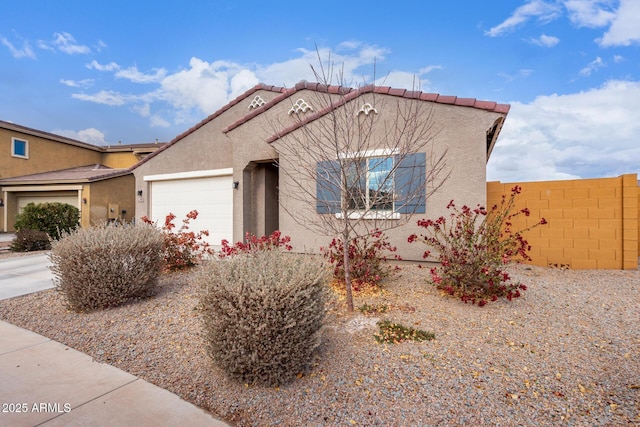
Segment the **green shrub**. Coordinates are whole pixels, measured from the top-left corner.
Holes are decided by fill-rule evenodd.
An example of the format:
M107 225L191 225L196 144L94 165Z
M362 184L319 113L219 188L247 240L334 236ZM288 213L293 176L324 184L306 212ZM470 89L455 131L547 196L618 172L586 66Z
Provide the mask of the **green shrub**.
M51 245L49 237L45 232L36 230L24 229L17 231L9 249L14 252L25 252L47 250L51 248Z
M391 343L393 344L408 341L416 341L414 342L426 341L435 339L435 335L434 333L405 326L401 324L393 322L389 320L382 320L377 323L379 330L379 332L373 335L377 342L382 343Z
M386 304L382 304L370 305L366 303L361 306L357 308L362 314L367 315L373 315L385 313L389 310L389 306Z
M62 293L71 309L78 311L97 309L118 305L133 298L151 295L155 289L162 264L162 252L163 234L153 226L143 224L139 225L126 224L118 225L106 225L77 230L52 243L52 250L49 256L57 290Z
M61 234L70 232L78 227L80 215L78 208L68 204L58 203L42 203L38 204L30 203L23 208L21 213L17 215L14 226L16 230L37 230L48 234L50 238L56 240L60 238Z
M249 254L236 255L223 260L212 261L203 266L196 276L196 281L202 290L200 305L203 316L205 338L210 358L231 377L252 384L278 385L288 382L307 368L313 353L320 343L320 330L323 324L327 291L328 271L319 258L306 255L288 254L277 249Z

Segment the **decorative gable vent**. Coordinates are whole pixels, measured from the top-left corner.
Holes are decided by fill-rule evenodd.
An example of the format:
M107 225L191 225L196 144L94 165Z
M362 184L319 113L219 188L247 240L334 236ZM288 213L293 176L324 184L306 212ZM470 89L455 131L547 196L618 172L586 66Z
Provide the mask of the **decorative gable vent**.
M256 95L253 99L248 107L249 110L255 109L260 107L264 105L265 103L265 101L258 95Z
M373 107L370 103L365 103L356 114L358 117L361 113L368 117L369 113L373 113L377 114L378 113L377 109Z
M298 114L301 113L305 113L308 111L313 111L313 109L307 102L300 98L295 102L291 108L288 113L290 115L294 113Z

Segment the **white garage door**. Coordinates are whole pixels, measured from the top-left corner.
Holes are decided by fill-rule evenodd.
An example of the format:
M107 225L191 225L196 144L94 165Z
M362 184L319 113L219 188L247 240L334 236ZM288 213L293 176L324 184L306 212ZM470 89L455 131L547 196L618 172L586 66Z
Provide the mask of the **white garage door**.
M198 211L198 218L190 221L189 230L196 232L203 230L209 230L209 237L205 239L212 245L219 246L223 238L233 243L233 200L232 175L222 176L181 179L157 180L151 181L151 218L160 225L164 224L166 215L172 213L176 215L174 222L177 231L182 224L182 220L186 218L187 213L194 209Z

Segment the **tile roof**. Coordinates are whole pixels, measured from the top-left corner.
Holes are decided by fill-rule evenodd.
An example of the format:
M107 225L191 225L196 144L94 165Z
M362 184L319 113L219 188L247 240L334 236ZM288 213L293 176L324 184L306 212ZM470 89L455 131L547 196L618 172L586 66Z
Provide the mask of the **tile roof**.
M324 93L346 95L330 108L335 108L345 102L367 93L375 93L439 103L473 108L505 114L509 111L511 105L488 101L477 100L473 98L459 98L455 96L445 96L434 93L426 93L419 91L411 91L404 89L398 89L385 86L367 86L357 89L334 85L325 85L315 82L308 82L303 80L291 88L263 84L259 83L195 125L172 139L169 143L147 156L131 168L132 170L146 162L221 115L223 113L252 95L257 91L264 90L279 93L273 99L260 107L254 109L221 131L226 133L240 126L273 107L283 100L302 90L311 90ZM309 116L308 120L302 123L286 129L280 134L272 136L267 142L272 142L285 134L290 132L301 125L326 113L329 110L323 110Z
M54 171L33 174L7 178L0 180L1 185L33 184L50 183L94 182L131 173L129 169L115 169L99 164L78 167Z
M298 122L287 128L277 134L271 136L266 142L270 143L308 123L324 115L328 112L362 95L369 93L382 94L410 99L418 99L424 101L473 108L493 112L501 113L506 115L510 109L510 105L489 101L478 100L474 98L459 98L455 96L446 96L434 93L427 93L419 91L411 91L404 89L397 89L386 86L377 86L369 85L358 89L337 89L331 86L327 87L326 86L318 87L317 83L311 85L304 81L297 84L295 88L270 101L275 102L278 98L287 97L296 91L302 89L308 89L321 91L327 93L339 93L340 90L346 94L332 105L322 110L309 115L305 120ZM254 111L253 115L248 115L230 126L223 131L227 132L236 127L249 120L262 111ZM272 108L269 103L257 110Z
M0 129L5 129L16 132L24 133L24 134L38 137L95 151L102 152L129 151L135 151L141 149L155 148L159 145L163 145L167 143L162 142L131 144L119 144L108 146L100 146L87 143L77 140L59 135L31 128L13 123L0 120Z
M274 86L260 83L237 97L206 118L174 138L168 143L159 149L144 158L130 169L134 169L159 154L163 151L210 122L231 108L260 90L270 91L279 93L283 93L287 90L283 87ZM262 107L257 109L263 112Z
M247 122L276 105L283 100L293 95L298 91L306 89L324 93L345 95L354 92L355 89L339 86L330 85L330 86L305 81L301 81L292 88L288 89L282 91L281 95L274 97L271 101L260 107L253 110L242 118L223 129L223 132L226 133Z

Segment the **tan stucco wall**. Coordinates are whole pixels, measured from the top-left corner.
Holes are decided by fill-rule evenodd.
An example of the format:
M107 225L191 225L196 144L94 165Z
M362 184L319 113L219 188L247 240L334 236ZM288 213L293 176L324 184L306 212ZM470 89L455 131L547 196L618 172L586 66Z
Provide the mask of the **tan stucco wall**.
M455 199L456 203L474 206L478 203L484 204L486 197L486 132L502 114L468 108L433 103L431 113L434 134L428 146L423 149L427 156L427 169L431 161L446 151L446 171L451 174L439 190L426 202L426 214L417 214L410 218L402 214L400 220L406 224L387 231L390 243L398 248L398 253L404 260L421 260L425 247L418 244L408 244L407 239L410 234L421 232L415 223L422 218L435 218L446 213L446 207L451 199ZM280 172L281 206L286 205L288 209L280 209L280 229L284 234L292 237L292 244L296 250L308 252L318 250L321 246L325 247L335 235L319 232L315 225L322 222L322 215L315 213L315 204L314 199L300 200L291 178ZM396 104L398 100L389 96L377 94L375 100L381 122L392 123L395 119ZM282 152L280 158L281 169L290 168L302 168L306 166L292 163ZM355 99L359 106L372 100L365 96ZM277 151L280 144L289 144L277 141L273 143ZM402 99L398 102L422 102L414 100ZM385 148L373 146L369 149ZM315 183L308 183L315 189ZM307 166L315 169L315 164ZM382 125L378 130L381 135Z
M637 269L639 250L639 190L636 174L628 174L615 178L583 179L577 180L511 183L488 182L488 206L499 203L503 194L508 196L514 185L522 186L522 192L517 199L516 209L528 208L531 214L528 218L521 217L514 224L514 228L521 229L531 225L544 216L548 224L529 231L525 236L532 248L530 252L531 264L541 266L564 267L576 269Z
M302 221L296 222L282 206L286 204L291 212L304 212L303 208L290 201L281 192L278 219L268 216L275 203L268 196L269 186L276 185L262 168L261 163L271 163L278 158L277 141L267 145L266 140L280 130L295 123L295 118L287 113L295 101L302 98L318 110L321 103L316 97L326 96L307 89L297 91L290 99L286 99L251 120L224 133L225 128L245 116L249 111L247 107L254 95L259 95L267 102L278 94L261 90L184 136L176 143L157 153L135 168L135 190L143 193L141 200L136 198L136 219L149 214L150 202L149 196L150 186L144 180L144 176L229 168L233 168L233 180L239 182L239 188L234 191L233 240L242 240L246 230L261 235L277 225L284 234L292 236L294 247L302 251L313 251L330 241L330 236L313 233ZM426 216L434 218L444 213L447 204L453 197L460 203L473 204L485 202L486 194L485 176L486 172L486 132L502 114L471 108L433 103L433 124L437 134L434 138L434 153L429 149L427 154L435 156L447 149L449 178L437 195L428 200ZM420 259L425 248L407 244L407 237L417 230L415 223L420 217L416 216L403 228L389 232L390 239L405 259ZM397 97L376 94L376 102L382 103L382 98L389 98L389 118L396 115L391 106L396 105ZM280 169L301 167L280 157ZM278 185L282 188L288 185L280 170ZM402 98L399 102L421 102ZM313 222L314 209L307 219ZM364 104L363 98L358 98L357 103Z
M11 130L0 128L0 179L74 167L93 164L101 162L101 153L90 149L66 144ZM14 137L28 141L28 159L19 158L11 156L11 145L12 137Z
M116 216L120 219L126 221L132 221L135 207L134 176L128 175L95 182L78 185L72 184L80 189L80 223L82 227L87 227L105 222L109 217L108 210L109 204L118 205ZM8 192L7 219L7 231L14 231L15 218L18 213L17 198L21 196L44 196L48 197L63 196L78 197L78 190L61 191L53 189L60 186L42 185L42 191L16 192ZM0 215L0 221L4 221L4 216ZM121 210L127 210L126 214L122 214ZM0 214L5 210L0 208Z
M279 94L269 91L261 90L256 92L250 97L232 106L221 114L185 136L176 143L157 153L134 169L136 191L143 191L142 201L136 197L135 218L149 215L150 205L150 184L144 181L144 177L151 175L233 168L233 180L240 183L239 187L234 193L233 240L242 240L244 232L244 222L243 196L245 188L245 170L249 165L248 175L251 176L251 161L268 161L276 156L275 151L264 142L268 133L268 121L255 120L250 127L242 126L231 132L223 133L224 129L250 112L248 107L254 96L259 95L267 102Z
M139 160L133 152L117 152L113 153L102 153L100 163L104 165L115 169L124 168L128 168L136 164Z
M134 187L135 179L133 174L92 183L90 186L90 195L87 199L88 210L90 214L89 219L89 224L82 223L83 227L89 225L95 225L103 222L109 219L114 214L118 219L129 223L134 218L135 210L135 198ZM110 205L115 205L116 210L111 216L108 210ZM121 213L124 209L126 213Z

